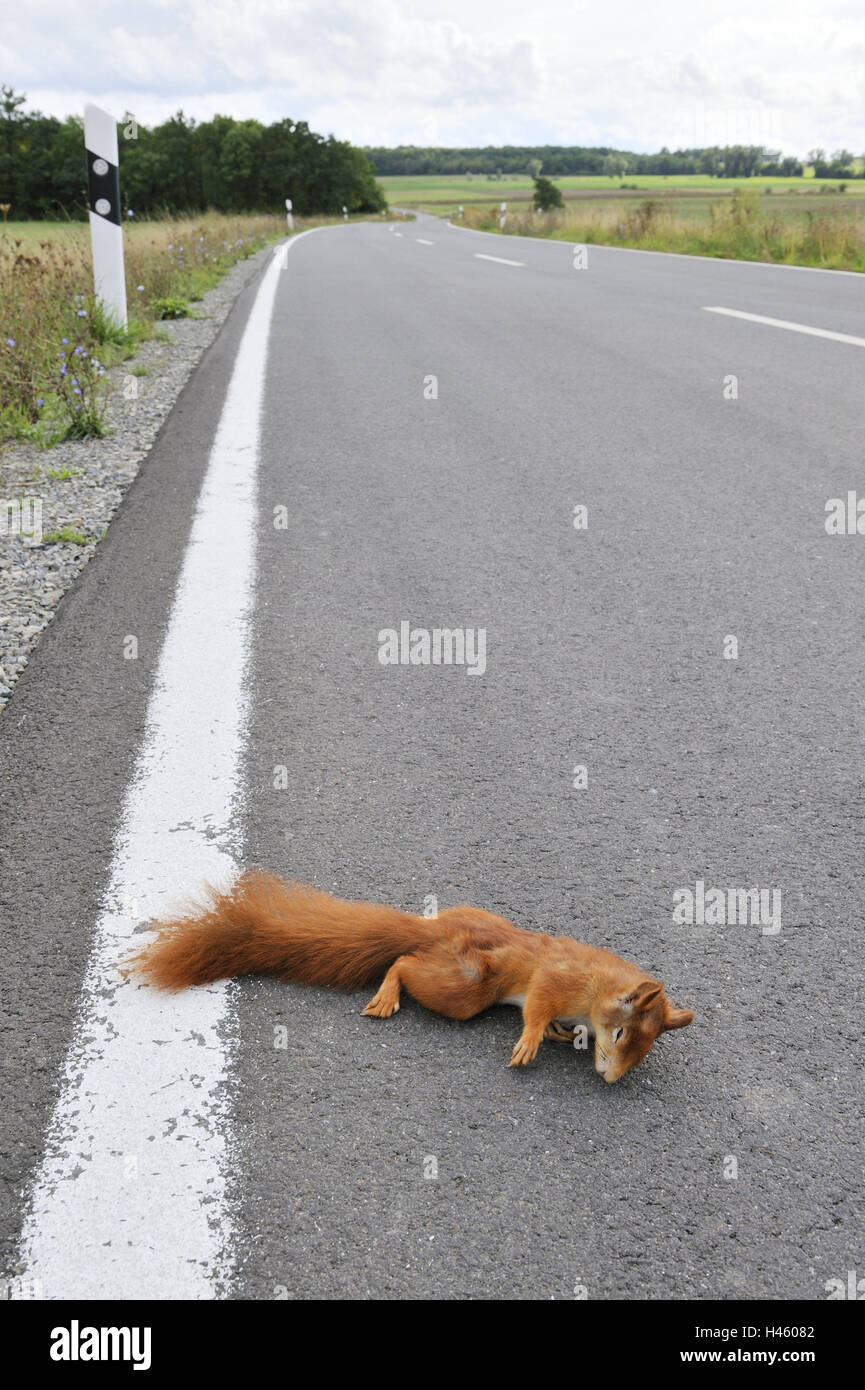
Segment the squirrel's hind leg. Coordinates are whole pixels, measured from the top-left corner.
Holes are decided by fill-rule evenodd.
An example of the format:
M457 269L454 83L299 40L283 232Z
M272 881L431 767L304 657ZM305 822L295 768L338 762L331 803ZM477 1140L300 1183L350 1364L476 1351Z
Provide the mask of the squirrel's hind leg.
M424 1007L453 1019L469 1019L496 1002L498 985L489 968L483 952L473 951L458 940L446 940L435 946L400 957L389 970L378 992L364 1011L368 1016L389 1017L399 1006L400 989L404 988Z
M576 1036L575 1031L568 1028L561 1024L557 1020L553 1020L546 1028L543 1036L547 1040L569 1043L573 1043Z
M409 956L402 956L397 959L387 972L379 989L364 1009L363 1014L369 1016L387 1018L400 1009L399 1001L401 988L400 970L408 960Z

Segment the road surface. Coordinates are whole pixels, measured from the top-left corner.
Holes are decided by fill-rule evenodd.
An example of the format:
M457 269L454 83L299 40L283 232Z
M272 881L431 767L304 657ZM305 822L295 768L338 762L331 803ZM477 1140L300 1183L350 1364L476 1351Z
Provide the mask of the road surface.
M826 534L826 502L865 487L862 470L865 282L858 276L594 248L579 269L571 245L480 235L423 217L412 223L348 225L304 235L250 285L183 393L104 542L42 639L0 725L2 958L3 1266L47 1298L824 1299L826 1282L862 1266L861 1127L864 536ZM575 1049L547 1044L528 1070L507 1069L519 1017L508 1008L457 1024L407 1001L389 1022L360 1016L370 991L345 996L258 978L166 1000L119 981L113 968L155 910L188 896L205 875L260 864L342 894L421 911L468 901L540 930L572 934L640 961L697 1020L612 1088ZM401 625L485 630L487 668L381 664L379 633ZM697 886L778 891L781 924L677 922L674 905Z

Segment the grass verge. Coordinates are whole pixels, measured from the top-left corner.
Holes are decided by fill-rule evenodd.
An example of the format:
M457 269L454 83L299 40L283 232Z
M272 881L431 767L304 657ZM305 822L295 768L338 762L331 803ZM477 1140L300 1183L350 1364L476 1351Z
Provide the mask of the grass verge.
M865 230L861 211L854 207L808 211L803 218L790 219L765 206L754 191L736 189L730 197L709 208L706 218L682 217L667 200L651 198L627 205L583 210L576 203L557 211L538 213L531 208L507 211L505 234L555 238L582 244L618 245L640 249L865 272ZM500 232L498 208L466 206L461 224L481 231Z

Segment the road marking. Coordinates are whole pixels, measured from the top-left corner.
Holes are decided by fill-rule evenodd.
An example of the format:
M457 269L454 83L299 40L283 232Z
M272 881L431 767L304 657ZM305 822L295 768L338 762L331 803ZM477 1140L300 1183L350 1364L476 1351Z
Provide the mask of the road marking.
M395 234L396 237L402 237L403 235L402 233L397 231Z
M245 728L250 609L254 583L257 455L270 322L282 261L274 256L265 272L241 340L197 506L151 694L143 739L126 797L60 1097L48 1128L44 1156L28 1204L20 1251L22 1265L46 1299L206 1299L220 1296L230 1265L231 1220L226 1201L230 1146L224 1090L232 1041L229 988L221 984L169 997L121 979L116 966L143 939L135 929L196 891L202 880L225 881L235 870L230 839L236 829Z
M482 259L512 266L524 266L525 263L496 256L479 253L474 253L474 258Z
M435 244L433 241L418 237L417 236L416 241L420 244L431 246Z
M795 332L843 342L854 345L865 347L865 338L850 335L787 321L716 306L703 306L704 311L730 316Z

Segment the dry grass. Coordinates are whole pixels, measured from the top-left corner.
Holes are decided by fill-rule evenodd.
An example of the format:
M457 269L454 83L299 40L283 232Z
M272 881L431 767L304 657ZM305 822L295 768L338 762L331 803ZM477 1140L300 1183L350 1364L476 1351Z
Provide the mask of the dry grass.
M109 322L94 301L88 224L12 224L0 230L0 438L26 437L47 445L69 435L97 435L102 429L101 404L104 368L130 354L144 337L151 336L160 318L185 316L195 311L195 303L232 265L287 233L283 216L207 214L191 219L144 222L124 227L129 328L125 335ZM304 219L303 228L338 219Z
M653 250L860 271L865 270L865 224L861 207L818 209L794 220L772 210L770 198L762 202L753 191L735 191L730 198L709 209L707 218L699 219L679 215L665 199L645 199L637 203L584 210L577 203L542 215L529 208L508 212L505 232L510 234L556 238L586 244L618 245ZM497 209L466 207L463 224L485 231L499 231Z

